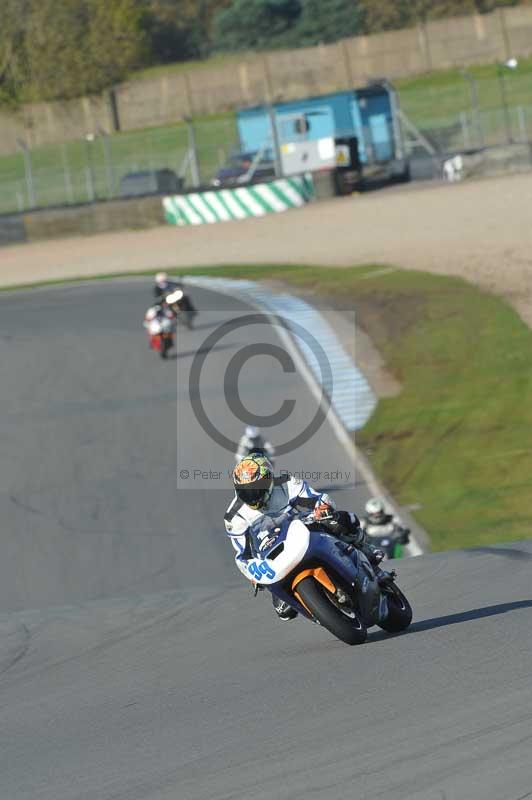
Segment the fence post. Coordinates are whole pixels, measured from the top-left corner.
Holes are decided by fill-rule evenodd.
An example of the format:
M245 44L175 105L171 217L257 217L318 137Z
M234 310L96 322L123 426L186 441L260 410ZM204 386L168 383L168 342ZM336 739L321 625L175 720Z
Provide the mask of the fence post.
M86 171L87 191L89 202L94 202L96 198L95 185L94 171L92 159L92 144L94 140L94 134L90 133L85 136L87 162Z
M99 128L98 132L101 138L106 174L108 197L111 198L115 195L113 166L110 149L109 134L104 130Z
M425 22L419 22L417 26L419 43L424 56L426 68L429 73L433 69L431 52L430 47L429 33Z
M19 138L17 142L23 153L24 160L26 184L29 206L31 208L36 208L36 200L34 184L32 164L30 151L25 141Z
M250 104L250 89L249 80L248 67L246 62L241 62L238 66L239 83L241 96L243 105L246 105Z
M197 151L195 133L192 117L185 116L184 120L187 126L189 147L192 184L194 188L199 187L201 182Z
M394 154L395 158L401 160L406 158L406 145L400 118L400 105L398 93L392 85L387 82L383 83L388 90L392 115L392 129L394 145Z
M497 65L497 72L499 84L499 88L506 132L506 144L513 144L512 126L511 122L505 78L504 69L504 65L499 62Z
M21 212L24 211L24 203L23 192L19 187L16 191L18 209L20 213Z
M477 131L478 146L484 147L484 137L482 125L480 117L478 91L477 81L471 72L462 67L459 71L462 76L468 81L470 88L470 94L472 113Z
M109 106L110 108L113 127L115 132L120 132L121 128L119 112L118 103L116 92L116 87L111 87L108 93Z
M69 202L72 203L74 202L74 198L72 182L68 160L66 151L66 147L65 143L61 143L61 150L63 169L66 196Z
M339 46L341 49L343 57L348 86L346 87L349 89L354 89L354 79L351 61L350 56L348 43L346 39L342 39L339 43Z
M504 53L504 60L508 60L511 56L511 49L507 25L506 22L505 12L503 7L499 7L498 12L502 36L503 41Z
M274 157L275 173L276 177L278 178L283 176L282 164L280 150L279 134L277 128L275 111L272 105L268 103L268 114L270 122Z
M272 81L268 62L267 53L262 58L263 70L265 86L265 99L267 103L271 103L273 99Z
M183 71L183 83L185 91L185 95L187 106L187 112L186 116L191 117L193 116L194 111L193 107L192 90L188 73L187 71Z
M468 127L467 112L460 112L460 121L464 143L464 148L469 149L470 145L469 126Z
M519 122L519 126L521 138L521 140L524 144L528 139L526 123L524 107L520 106L517 109L517 113Z

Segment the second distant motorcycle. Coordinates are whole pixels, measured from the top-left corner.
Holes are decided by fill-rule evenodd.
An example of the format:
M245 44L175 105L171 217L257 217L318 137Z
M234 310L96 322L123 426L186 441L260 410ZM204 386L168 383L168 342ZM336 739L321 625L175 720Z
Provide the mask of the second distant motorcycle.
M404 548L410 538L410 529L404 526L399 517L387 511L384 501L380 498L375 497L369 499L365 506L365 514L361 520L361 525L372 544L383 551L387 558L401 558L404 554Z
M161 359L167 359L168 351L174 346L175 322L175 316L173 312L163 304L159 304L150 308L146 313L143 324L148 333L150 348L159 353Z
M262 434L258 427L249 425L245 429L244 433L240 439L238 448L235 454L235 461L238 462L247 455L254 453L259 453L268 457L272 463L275 455L275 449L271 444Z

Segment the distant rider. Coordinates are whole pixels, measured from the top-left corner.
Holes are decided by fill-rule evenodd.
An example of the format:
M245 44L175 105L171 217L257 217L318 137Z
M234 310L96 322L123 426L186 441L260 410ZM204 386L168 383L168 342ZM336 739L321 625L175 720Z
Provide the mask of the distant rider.
M257 427L253 426L247 426L239 442L238 449L235 455L236 462L243 460L242 459L251 453L258 453L267 456L271 461L275 454L275 450L268 440L266 440Z
M410 533L409 529L405 527L399 517L386 511L385 502L380 498L374 497L369 499L365 506L365 514L361 521L361 525L367 535L380 535L382 529L392 525L395 533L406 535Z
M175 281L170 280L166 272L158 272L155 276L155 285L153 291L156 301L163 300L166 296L168 294L176 290L177 288L182 289L182 285Z
M143 324L148 333L150 340L150 347L153 347L153 337L158 335L161 331L161 324L163 320L167 320L171 323L172 329L175 327L175 315L169 307L162 301L155 304L148 309L145 314Z
M307 482L288 475L274 477L272 464L264 454L251 454L242 459L234 468L233 477L235 496L224 517L226 531L236 552L235 561L240 571L249 579L248 563L253 557L249 532L249 527L263 516L278 516L292 508L312 511L315 519L330 533L343 541L352 544L363 552L375 569L378 579L387 576L378 566L383 557L382 551L373 548L368 544L356 514L344 511L336 511L334 502L328 494L314 490ZM289 604L272 595L274 609L281 620L287 621L296 618L297 612Z
M185 290L183 283L179 281L170 280L166 272L160 272L155 275L155 285L153 290L156 301L164 301L167 296L178 289L184 293L179 303L182 310L196 316L197 312L189 296Z

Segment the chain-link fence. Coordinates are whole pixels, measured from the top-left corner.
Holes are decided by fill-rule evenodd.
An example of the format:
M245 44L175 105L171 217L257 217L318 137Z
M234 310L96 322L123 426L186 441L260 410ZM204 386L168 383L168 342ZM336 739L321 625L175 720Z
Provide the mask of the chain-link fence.
M458 148L465 149L528 141L531 137L532 91L532 66L528 63L519 63L512 58L506 62L472 70L462 69L449 75L444 73L430 81L412 81L400 90L401 107L407 116L428 139L438 152L447 152Z
M218 119L111 135L100 129L87 135L85 139L34 149L29 149L24 141L18 140L19 152L9 156L0 157L0 213L5 213L49 206L82 203L129 196L152 186L154 192L178 186L185 188L208 184L217 171L237 148L236 122L232 116ZM165 184L157 183L163 177Z
M218 118L110 135L100 128L82 139L30 150L22 139L18 141L18 153L0 158L0 214L50 206L91 202L148 193L171 193L211 184L217 172L239 148L235 117L227 115ZM444 154L485 147L532 141L532 105L511 103L517 99L531 98L530 88L513 76L509 78L501 72L499 80L481 81L465 73L462 97L446 95L445 91L401 93L401 105L409 121L415 123L406 133L406 139L415 147L411 131L416 130L433 153ZM434 115L433 108L438 108L441 113Z
M416 126L421 135L437 153L445 154L463 150L471 150L517 143L525 143L532 140L532 106L520 106L486 111L474 110L460 112L459 114L434 119L420 120Z

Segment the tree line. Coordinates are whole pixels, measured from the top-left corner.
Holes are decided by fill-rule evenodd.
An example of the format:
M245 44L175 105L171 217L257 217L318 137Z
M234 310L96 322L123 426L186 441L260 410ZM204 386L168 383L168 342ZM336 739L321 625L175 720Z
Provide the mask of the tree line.
M0 103L15 103L33 100L65 99L97 93L123 80L134 70L155 65L204 58L217 53L305 46L331 42L347 37L406 27L428 20L447 16L488 12L499 6L515 6L532 0L0 0Z

